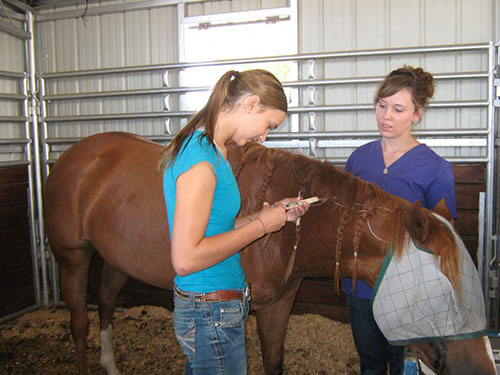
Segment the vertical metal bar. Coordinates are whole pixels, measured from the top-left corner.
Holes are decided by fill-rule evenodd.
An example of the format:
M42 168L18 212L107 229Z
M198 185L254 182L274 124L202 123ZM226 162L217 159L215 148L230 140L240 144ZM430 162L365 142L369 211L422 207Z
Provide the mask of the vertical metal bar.
M41 76L38 81L39 96L40 102L40 115L39 120L41 136L38 138L43 152L41 161L42 179L44 182L49 173L50 169L48 162L50 159L50 148L46 141L48 137L48 133L47 124L45 120L47 116L47 103L45 99L46 90L45 79ZM53 303L56 305L61 302L60 295L60 288L58 266L52 252L48 250L50 248L48 243L44 237L44 243L48 253L47 262L48 274L50 274L52 295Z
M45 234L43 214L43 206L42 181L40 159L40 148L38 126L37 101L36 95L35 58L35 51L33 34L34 24L33 14L29 10L26 14L26 23L28 31L31 35L31 38L27 40L26 45L27 53L30 96L30 114L32 129L32 139L34 156L33 160L33 164L35 175L37 213L38 233L41 267L42 301L43 305L47 305L49 301L49 292L47 274L45 239Z
M316 113L314 112L310 112L308 113L309 123L309 131L316 131Z
M167 111L169 111L171 110L170 105L170 96L169 94L165 94L163 97L163 109Z
M167 70L162 74L163 86L164 87L170 87L169 78L169 70ZM164 109L168 111L170 111L170 95L168 94L164 94L163 99Z
M492 270L497 268L497 258L494 252L494 237L493 233L494 223L494 178L495 156L495 133L494 118L495 114L494 99L494 71L496 63L495 46L493 42L490 42L488 53L488 70L489 74L488 81L488 109L487 116L488 142L487 151L488 161L486 165L486 201L485 224L485 259L486 263L484 269L484 287L485 295L489 296L486 301L487 305L487 321L493 324L494 328L498 328L498 296L490 296L490 290L491 286L490 274Z
M40 128L42 135L40 140L43 154L41 161L42 171L42 175L45 179L49 172L49 168L48 161L50 158L50 151L49 146L46 141L48 135L47 124L45 120L47 116L47 103L45 99L46 90L45 85L45 79L41 76L38 81L38 90L40 102L40 115L39 120Z
M490 225L492 232L491 240L492 244L492 256L490 262L490 269L491 274L489 278L491 292L493 299L493 306L492 311L493 317L489 322L493 322L492 327L497 331L500 327L500 297L498 294L500 289L499 278L499 255L498 232L500 228L498 220L494 220L498 217L498 211L500 208L498 200L500 196L498 192L498 188L500 181L495 181L495 172L498 173L499 169L497 162L497 156L495 153L495 143L498 130L498 109L500 105L498 101L498 91L496 86L500 77L500 44L495 45L492 41L490 44L490 51L492 55L490 60L492 65L490 76L490 82L492 86L488 86L489 92L492 96L490 104L490 110L488 116L491 116L491 121L492 125L491 132L491 141L493 150L491 156L491 160L493 164L491 168L492 172L491 178L492 178L491 186L492 190L492 201L490 202L492 213L491 221Z
M485 240L485 218L486 200L486 196L485 192L480 192L478 202L478 244L477 248L476 257L478 268L478 272L481 278L483 285L485 281L485 263L486 265L485 256L485 250L484 246Z
M498 126L500 119L500 66L500 42L496 42L496 67L494 73L493 78L498 86L493 88L496 91L494 100L497 102L497 107L492 109L493 123L493 138L494 140L499 131ZM493 154L495 165L494 171L496 171L497 180L493 182L493 190L496 191L495 200L495 209L494 214L496 218L500 217L500 191L499 193L500 179L499 175L500 169L498 164L500 153L497 147L497 154ZM500 229L500 222L497 218L496 222L491 227L496 229L495 236L494 250L497 261L497 271L496 275L498 283L498 263L499 251L500 251L498 238ZM497 294L496 307L496 317L498 319L500 308L500 299ZM500 327L500 323L497 319L497 323L494 327L497 331Z
M317 139L315 138L310 138L309 141L309 156L312 157L316 157L317 155L316 149L317 143Z
M185 53L184 49L185 39L184 29L185 15L185 6L184 2L177 5L178 33L178 62L185 62ZM183 86L185 82L184 75L186 71L182 68L177 71L177 86ZM176 95L177 99L177 110L185 110L185 95ZM179 131L185 123L184 119L179 119L178 121ZM168 124L168 129L170 132L170 124Z
M171 75L169 74L170 70L169 71L168 69L164 71L162 75L163 85L163 87L170 87L169 76Z
M164 121L164 133L168 135L169 135L173 132L171 132L170 122L170 118L166 118Z
M315 71L315 60L311 59L310 58L307 62L307 66L308 70L307 79L310 80L314 79L316 78Z
M316 93L316 87L314 86L309 86L308 89L308 104L309 106L318 104L316 102L316 96L315 91Z
M29 117L29 100L28 77L26 76L23 80L23 93L25 97L23 101L23 110L24 114L27 119L25 122L25 133L26 143L25 150L26 158L29 162L28 167L28 180L29 212L31 243L33 270L33 274L35 290L35 300L37 305L41 305L41 292L39 259L42 255L38 252L38 235L37 231L35 206L36 206L34 169L33 166L33 148Z

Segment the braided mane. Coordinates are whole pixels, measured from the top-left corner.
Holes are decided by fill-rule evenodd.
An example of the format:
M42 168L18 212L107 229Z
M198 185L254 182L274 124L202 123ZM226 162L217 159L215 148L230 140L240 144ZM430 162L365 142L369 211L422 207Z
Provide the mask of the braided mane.
M240 171L246 163L253 162L262 165L265 172L264 185L258 198L259 202L264 201L264 193L269 187L272 175L282 176L283 181L296 181L299 187L304 189L303 196L316 196L331 203L332 210L338 210L341 219L337 229L337 244L339 248L346 225L354 221L355 228L353 241L354 253L358 251L363 227L369 224L368 219L383 220L384 224L378 229L377 236L383 240L385 253L392 249L398 260L402 255L405 246L412 240L434 253L436 260L440 262L442 271L448 278L458 292L460 281L458 259L455 238L451 230L428 210L420 207L418 203L413 205L405 200L385 192L374 184L365 181L335 167L332 163L309 158L303 155L280 149L268 148L257 143L250 143L242 148Z

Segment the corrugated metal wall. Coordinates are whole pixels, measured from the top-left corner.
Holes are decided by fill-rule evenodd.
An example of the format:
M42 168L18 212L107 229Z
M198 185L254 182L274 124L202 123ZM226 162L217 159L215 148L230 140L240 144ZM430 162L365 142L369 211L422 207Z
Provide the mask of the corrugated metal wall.
M25 122L13 119L16 117L24 117L22 97L24 94L24 84L23 80L26 69L24 39L15 36L4 31L0 31L0 44L1 48L0 59L0 70L5 73L0 75L0 115L3 119L0 129L0 139L19 139L26 138L25 129ZM25 160L26 158L23 147L11 145L0 148L0 162L7 162ZM23 22L15 19L11 18L12 26L21 29L24 27Z
M477 1L463 0L308 0L299 2L299 13L301 21L301 52L309 52L331 50L350 50L427 45L460 44L483 42L496 39L498 35L498 2L494 0L481 0Z
M298 0L299 53L309 53L433 45L447 45L486 42L498 39L499 21L497 0L403 0ZM45 11L36 17L37 70L44 73L170 63L178 61L178 26L176 5L159 6L149 9L126 9L126 4L141 3L137 1L103 2L106 7L122 5L119 12L57 19L58 12ZM316 78L330 78L383 76L391 70L404 64L420 65L434 73L487 71L489 58L486 53L464 52L427 55L380 56L325 60L315 65ZM166 106L160 96L143 96L126 98L71 100L59 101L48 106L47 117L89 114L160 111ZM59 95L67 93L118 90L130 90L162 86L161 73L144 72L135 74L53 80L45 89L47 95ZM165 133L165 125L161 119L139 119L123 121L91 121L83 124L73 121L48 124L47 133L48 138L82 136L108 130L127 130L146 135L160 135ZM486 109L477 107L467 107L458 109L429 109L419 127L423 129L485 128L486 124ZM262 0L208 1L182 4L184 16L191 16L289 6L290 0ZM375 130L374 115L372 109L357 111L350 110L317 115L315 127L316 131ZM317 105L370 104L376 87L376 83L341 85L315 90L315 101ZM474 79L439 82L434 101L486 100L487 82ZM484 149L476 147L462 147L458 149L448 147L436 150L447 157L485 157ZM341 159L351 152L353 148L334 148L315 155ZM308 130L309 117L303 113L301 121L303 131ZM305 63L300 79L307 79L309 72ZM83 13L82 5L77 9ZM301 100L307 104L307 97Z
M37 71L45 73L101 69L129 66L151 65L177 62L178 44L177 9L175 5L146 9L137 9L125 10L110 14L90 15L65 19L50 19L50 13L41 14L40 18L46 17L50 20L36 23ZM44 89L48 95L64 95L69 93L126 90L139 90L162 86L162 72L139 72L134 74L114 74L104 77L98 76L52 80ZM131 98L123 98L64 100L48 106L46 116L96 115L107 113L142 112L157 112L163 109L163 102L159 96L144 95ZM149 120L138 119L125 122L116 121L95 121L83 123L72 121L49 124L46 135L50 138L85 136L103 131L124 130L144 135L163 134L163 119Z
M0 44L3 52L7 51L10 53L4 53L0 54L0 70L6 71L19 72L25 72L25 59L24 40L16 37L4 31L0 31ZM24 26L22 21L12 20L14 26L22 29ZM2 88L5 87L2 83Z
M359 0L355 1L333 0L299 1L299 52L304 53L323 51L346 51L432 45L448 45L483 42L496 40L495 29L500 21L495 15L495 0L488 0L475 2L454 0L427 1L421 0ZM452 53L429 55L366 57L358 59L347 58L325 63L318 67L323 78L382 76L404 64L421 66L433 73L450 72L485 71L488 67L487 55L475 53L456 54ZM470 108L450 110L439 110L430 108L419 125L420 129L471 128L486 128L486 109ZM332 131L353 130L375 130L375 114L371 111L345 112L318 117L318 130ZM439 82L433 101L474 100L487 100L487 82L475 80L462 80L450 82ZM376 84L367 84L324 90L318 93L318 102L334 101L339 104L360 103L371 103ZM459 149L437 149L443 156L484 156L484 150L466 147ZM334 150L333 156L345 155Z
M46 73L54 72L154 64L176 62L177 50L177 10L175 6L167 6L147 9L126 10L111 14L93 15L67 19L60 19L36 22L37 61L39 71ZM47 17L47 13L42 13L39 18Z
M289 5L289 0L220 0L218 1L209 1L190 4L186 4L185 15L188 16L194 16L243 11L257 10L264 9L286 7Z

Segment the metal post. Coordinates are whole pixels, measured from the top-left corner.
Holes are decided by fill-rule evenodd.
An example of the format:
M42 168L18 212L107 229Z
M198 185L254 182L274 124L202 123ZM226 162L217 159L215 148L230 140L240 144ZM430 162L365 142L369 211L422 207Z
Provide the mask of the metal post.
M32 37L26 41L30 94L30 115L32 127L32 136L34 157L33 160L33 167L35 174L36 200L37 208L38 240L40 254L41 268L42 300L43 305L47 305L49 301L49 292L47 276L46 254L45 241L45 233L43 215L43 209L42 178L41 174L39 138L38 123L38 105L36 96L35 57L35 51L33 34L34 24L33 14L29 10L26 14L26 23L28 30Z
M41 161L42 180L45 181L49 173L50 147L46 140L47 140L48 136L47 124L45 120L47 116L47 108L45 96L46 91L45 86L45 81L43 77L39 77L38 84L40 104L40 115L39 120L41 136L39 140L41 149L44 152ZM50 275L52 291L52 297L54 305L58 305L60 302L60 286L58 268L57 263L52 252L47 250L47 273ZM48 243L44 242L46 248L49 249Z
M488 51L488 70L489 74L488 83L488 109L487 116L488 142L487 151L488 161L486 164L486 201L485 224L484 237L485 235L485 262L483 280L487 306L487 320L493 328L498 328L498 297L496 292L497 288L496 276L498 258L495 249L496 236L494 234L494 206L495 202L494 197L495 144L495 111L494 102L495 96L494 75L494 71L496 64L495 45L491 41Z
M23 84L23 93L25 97L23 101L23 111L26 118L25 125L25 130L26 144L25 148L26 158L28 162L28 183L29 205L29 212L30 228L32 253L33 271L35 290L35 300L37 305L41 305L41 295L40 274L38 246L38 235L36 221L36 207L35 181L33 163L33 148L31 130L29 118L30 107L29 104L29 78L26 77L22 80Z
M495 173L499 171L497 154L495 152L496 139L498 130L498 108L500 108L500 44L493 45L493 41L490 48L491 58L489 61L491 62L490 78L489 82L492 86L488 86L489 92L492 97L488 115L491 120L492 126L490 139L492 151L490 160L494 164L491 168L492 172L492 180L491 184L492 192L492 200L490 203L492 214L490 226L491 230L496 230L491 237L492 253L491 260L489 265L491 274L488 280L490 283L490 306L490 320L492 327L497 331L500 327L500 298L499 294L500 286L499 270L500 272L499 255L498 230L500 229L499 222L497 218L500 208L498 200L500 196L498 192L499 180L495 181Z

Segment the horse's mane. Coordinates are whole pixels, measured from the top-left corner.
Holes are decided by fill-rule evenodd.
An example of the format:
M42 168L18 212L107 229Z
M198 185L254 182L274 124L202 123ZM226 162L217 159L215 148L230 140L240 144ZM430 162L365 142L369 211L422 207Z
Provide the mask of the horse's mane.
M431 211L420 207L419 202L412 204L382 190L372 183L367 182L335 167L332 163L309 158L303 155L280 149L266 147L257 143L250 143L242 148L241 163L236 173L237 177L243 165L251 161L264 165L264 182L257 202L262 203L273 173L279 173L289 179L296 178L303 195L316 195L321 199L330 201L333 205L333 209L338 209L341 219L337 231L337 246L340 246L345 226L349 220L355 219L355 234L353 239L354 251L357 251L363 227L370 217L385 217L386 223L377 235L384 240L386 252L392 249L398 260L402 255L405 246L412 240L421 246L432 251L442 270L458 292L460 288L459 268L455 236L451 229L434 215Z

